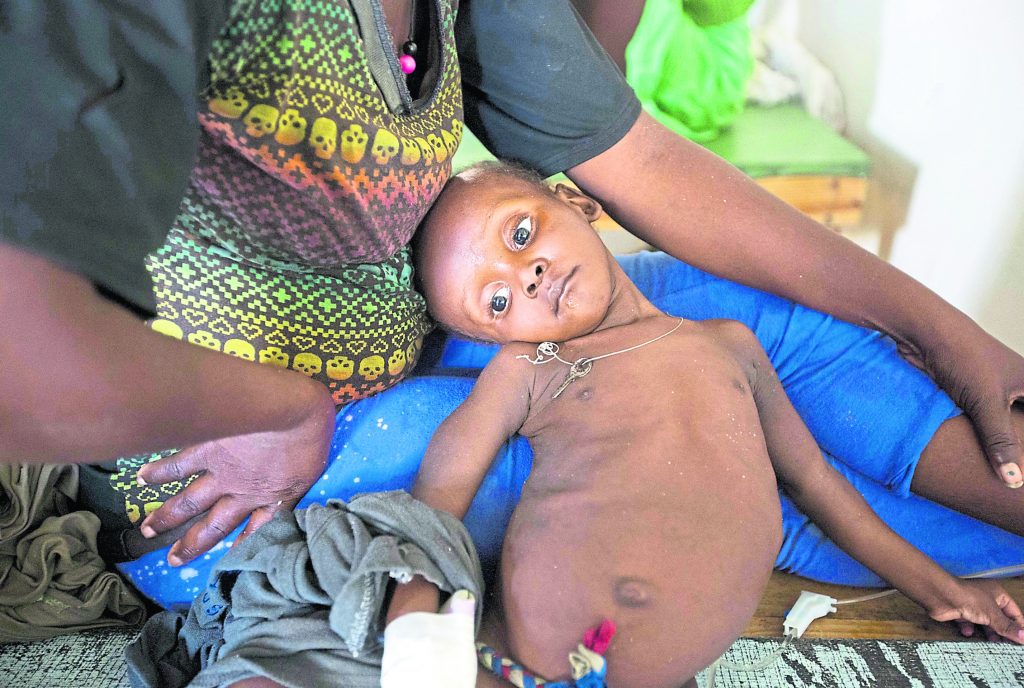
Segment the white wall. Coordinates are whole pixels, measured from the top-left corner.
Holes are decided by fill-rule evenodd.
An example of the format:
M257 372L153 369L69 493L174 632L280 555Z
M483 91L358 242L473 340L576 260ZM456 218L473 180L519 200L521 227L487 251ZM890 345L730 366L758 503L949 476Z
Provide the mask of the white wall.
M871 153L875 167L865 214L868 228L897 227L890 261L934 290L1020 353L1024 353L1024 1L996 0L969 4L950 0L800 0L800 40L835 73L847 99L848 135Z

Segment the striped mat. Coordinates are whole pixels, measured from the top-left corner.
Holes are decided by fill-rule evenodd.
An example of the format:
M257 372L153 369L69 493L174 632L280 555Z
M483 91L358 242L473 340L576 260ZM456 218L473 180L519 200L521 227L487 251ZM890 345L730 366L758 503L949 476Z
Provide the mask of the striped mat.
M715 688L1024 688L1024 647L1003 643L988 643L983 641L927 642L880 640L817 640L797 640L770 668L751 673L719 668ZM132 632L106 631L59 637L39 643L0 645L0 686L15 688L106 688L128 686L122 652L124 645L135 636ZM776 641L760 639L740 639L725 658L736 664L750 664L778 648ZM700 688L707 688L706 673L698 677Z

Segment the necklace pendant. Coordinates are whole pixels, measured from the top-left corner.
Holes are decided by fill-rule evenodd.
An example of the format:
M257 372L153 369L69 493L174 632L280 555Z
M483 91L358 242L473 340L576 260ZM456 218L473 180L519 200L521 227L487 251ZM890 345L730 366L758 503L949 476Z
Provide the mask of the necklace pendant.
M574 362L571 366L566 376L561 384L554 393L551 398L556 399L570 384L576 380L586 376L591 371L593 364L593 360L586 358L581 358Z

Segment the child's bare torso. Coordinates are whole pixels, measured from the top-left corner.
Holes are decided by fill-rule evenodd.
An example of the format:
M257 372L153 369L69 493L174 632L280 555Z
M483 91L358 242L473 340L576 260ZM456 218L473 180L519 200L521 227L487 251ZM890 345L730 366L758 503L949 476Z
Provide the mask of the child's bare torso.
M567 657L585 629L609 617L619 629L608 654L610 686L676 686L721 653L742 631L756 608L781 543L781 517L774 473L767 453L745 363L730 345L730 323L685 323L674 334L642 348L595 361L590 374L571 383L557 399L550 399L569 369L558 361L535 367L522 360L525 375L533 376L530 412L521 430L534 447L534 465L506 536L502 561L502 594L508 650L517 660L549 679L566 677ZM678 321L666 317L650 319L583 338L584 346L563 345L561 354L567 361L627 348L665 332Z

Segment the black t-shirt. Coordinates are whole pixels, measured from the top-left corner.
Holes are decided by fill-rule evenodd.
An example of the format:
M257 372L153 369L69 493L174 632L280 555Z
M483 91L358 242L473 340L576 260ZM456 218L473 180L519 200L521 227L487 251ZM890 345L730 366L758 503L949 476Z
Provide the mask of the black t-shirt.
M6 0L0 7L0 89L5 101L0 126L0 240L32 250L86 276L125 301L147 311L153 308L152 286L144 267L144 256L162 243L179 205L191 169L197 141L197 96L206 81L206 55L226 16L226 3L209 0L131 0L116 5L68 0L40 4L34 0ZM641 106L615 65L608 58L566 0L462 0L455 34L463 72L466 123L497 156L519 160L545 174L561 171L597 155L619 140L638 117Z
M130 0L116 4L74 0L40 3L35 0L5 0L0 6L0 86L4 114L0 121L0 240L32 250L86 276L130 303L151 311L153 303L152 286L144 268L143 257L162 243L184 192L197 141L196 99L203 82L210 42L226 16L226 4L207 0L160 1Z
M464 0L460 7L455 31L462 71L466 124L496 156L520 161L547 176L562 171L596 156L621 139L640 114L641 105L615 64L609 58L567 0Z

